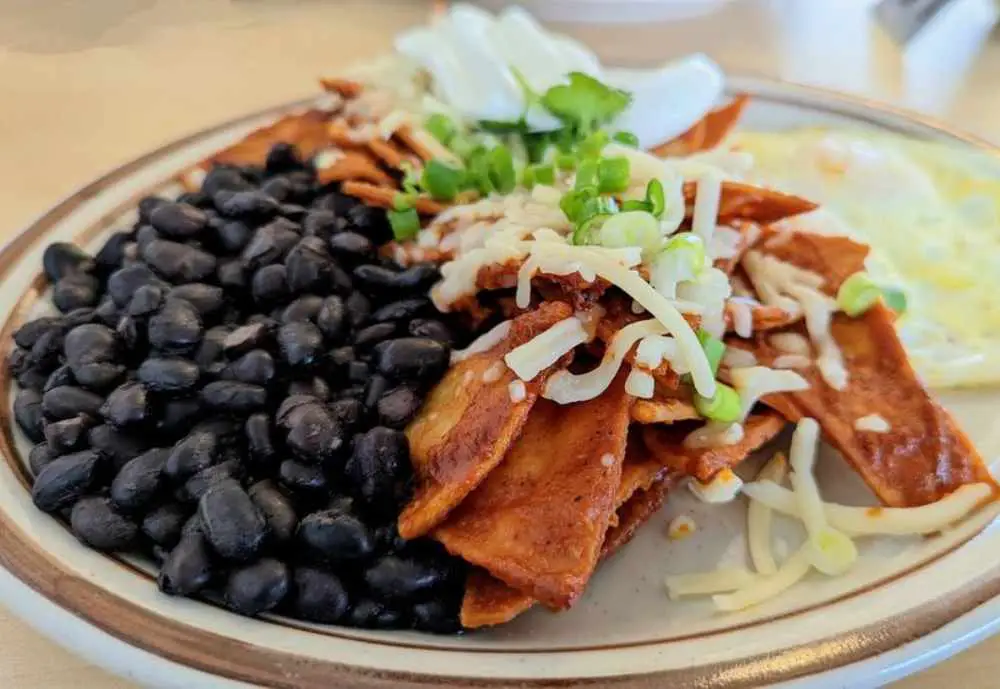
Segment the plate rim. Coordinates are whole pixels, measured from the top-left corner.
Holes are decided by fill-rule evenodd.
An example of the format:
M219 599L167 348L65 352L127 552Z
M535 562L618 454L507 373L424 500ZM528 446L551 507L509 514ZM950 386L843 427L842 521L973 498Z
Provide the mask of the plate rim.
M878 656L899 650L911 643L915 635L935 635L944 628L960 622L984 606L995 607L1000 601L1000 566L975 579L977 585L957 596L909 610L905 617L928 617L924 624L895 630L895 635L860 651L847 642L831 657L816 660L809 668L796 667L782 670L776 657L758 656L699 666L612 677L565 678L558 684L599 684L632 687L656 686L659 682L710 678L703 686L722 687L752 686L736 682L714 683L709 676L726 674L721 670L738 667L741 675L752 677L754 682L776 683L821 676L877 661ZM935 118L862 97L786 81L755 77L730 77L729 92L746 91L757 98L812 110L836 114L913 136L919 130L940 138L949 138L1000 158L1000 148L987 140L955 128ZM112 169L68 195L33 220L0 248L0 274L11 270L28 248L45 239L49 231L79 206L140 168L198 141L264 117L278 115L315 102L313 97L264 108L205 128L172 141ZM134 644L135 639L111 629L107 622L74 606L40 577L12 556L10 537L37 553L57 570L61 567L37 541L20 530L0 504L0 558L0 566L48 602L87 624L111 635L121 643L149 653L184 668L240 682L255 679L232 674L232 662L221 664L209 653L171 654L153 642ZM276 649L257 646L246 650L284 656L286 662L322 663L330 677L342 677L359 686L462 686L496 687L549 685L551 680L441 676L412 671L374 672L366 668L289 654ZM153 611L138 609L155 622L185 626L191 633L233 643L237 641L165 616ZM839 635L808 644L805 648L860 635L861 639L874 630L852 629ZM84 582L100 596L110 593L92 582ZM804 647L787 647L775 656L800 651ZM118 605L139 607L118 597ZM65 575L79 581L76 573L63 571ZM11 344L3 342L0 346L5 353ZM885 628L884 622L871 626Z

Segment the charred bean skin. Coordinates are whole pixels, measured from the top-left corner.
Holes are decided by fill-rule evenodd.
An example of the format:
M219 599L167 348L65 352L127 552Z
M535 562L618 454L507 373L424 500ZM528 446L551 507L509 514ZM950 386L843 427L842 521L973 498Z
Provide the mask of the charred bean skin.
M44 440L43 396L36 390L25 389L18 392L15 398L13 410L16 422L28 438L36 443Z
M94 416L98 414L104 401L101 397L91 392L75 386L62 386L51 389L42 396L42 408L48 418L55 419L65 419L74 417L80 414L88 414Z
M99 457L96 452L89 450L67 455L54 460L45 466L36 478L32 488L32 498L35 505L44 512L55 512L73 504L83 496L92 484L98 465Z
M199 501L198 513L201 519L206 538L214 551L224 558L237 561L249 561L256 555L264 544L267 534L267 524L262 514L237 481L231 479L222 481L208 489Z
M265 558L253 564L235 570L229 575L224 592L225 601L229 608L243 615L253 616L276 607L285 599L290 589L291 576L288 567L280 561L270 558Z
M168 237L181 238L191 237L201 232L208 225L208 218L204 211L192 205L181 203L165 201L149 213L149 223L159 232Z
M297 533L298 539L309 552L322 561L337 563L351 562L365 559L374 552L375 543L372 535L367 526L355 516L332 510L311 513L303 518L299 525Z
M201 392L201 400L210 407L230 413L238 414L252 412L262 408L266 404L266 389L260 386L236 381L216 381L205 386Z
M278 544L285 544L291 542L295 535L298 524L298 517L290 499L275 485L270 481L266 480L254 484L249 491L249 495L266 520L272 541Z
M347 591L338 577L328 572L308 567L300 567L293 572L293 583L294 593L291 606L296 616L303 619L321 623L335 623L340 621L348 611L350 601Z
M61 242L57 242L49 245L43 253L43 266L45 274L49 281L54 283L71 275L89 272L93 267L93 259L85 252L73 244Z
M147 507L156 497L163 487L165 478L164 469L171 450L167 448L155 448L144 453L129 461L117 474L111 484L110 493L111 500L117 508L127 513L139 511Z
M102 551L120 551L129 549L133 544L138 534L138 526L131 520L115 511L109 499L101 497L88 497L82 499L74 505L70 518L71 527L77 538L90 547Z
M119 428L144 422L147 418L149 411L149 403L146 389L138 383L126 383L111 392L100 409L100 413L108 423Z
M212 578L213 571L211 557L205 537L198 533L190 533L181 537L179 541L162 564L158 578L158 584L161 591L170 595L188 596L197 593L208 585Z
M143 519L141 525L141 532L154 543L165 548L172 548L180 541L182 527L190 515L190 509L176 502L171 502L152 509Z
M157 392L168 392L173 393L182 392L192 389L198 382L200 375L199 366L189 360L178 357L149 357L140 366L137 373L139 380L150 390Z
M377 346L375 352L379 371L384 375L395 380L420 382L440 377L449 365L450 349L442 343L428 338L417 338L409 337L387 341Z

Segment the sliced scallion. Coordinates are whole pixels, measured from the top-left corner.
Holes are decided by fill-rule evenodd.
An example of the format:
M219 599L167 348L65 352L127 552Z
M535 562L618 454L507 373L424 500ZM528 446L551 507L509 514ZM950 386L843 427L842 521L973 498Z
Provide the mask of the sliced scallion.
M599 165L598 161L590 159L584 159L578 166L575 178L574 187L577 190L583 190L588 189L597 191L599 186Z
M854 317L860 316L872 307L882 295L882 291L866 272L857 272L848 277L841 285L837 294L837 306L849 316Z
M630 164L628 159L623 157L600 158L598 176L598 188L601 193L618 193L623 191L628 187L630 174Z
M424 124L424 128L441 143L446 146L450 144L458 132L458 128L454 122L448 117L440 113L436 113L429 116Z
M604 148L609 142L610 138L607 132L603 130L599 130L590 134L580 142L577 151L581 158L598 158Z
M497 146L490 151L489 164L489 179L494 188L502 194L510 193L517 185L517 177L511 152L506 146Z
M420 227L420 222L418 212L413 208L408 208L404 210L391 210L387 212L388 220L395 239L399 241L410 239L418 234Z
M613 248L640 247L648 251L655 251L660 245L662 238L659 222L651 215L644 211L630 211L619 213L608 218L600 228L599 242L603 247Z
M741 415L741 404L739 394L731 387L722 383L717 383L715 394L709 398L696 394L694 398L694 405L699 414L706 419L723 423L732 423L738 421Z
M555 161L556 165L560 170L569 171L575 170L578 162L576 157L571 154L565 153L561 153L556 156Z
M618 211L617 204L612 197L589 195L583 202L577 214L576 227L571 239L572 243L577 245L590 243L591 230L598 220L614 214Z
M463 171L452 167L438 160L431 160L425 166L421 178L421 185L435 200L444 201L450 201L454 199L461 187L464 175Z
M660 180L654 178L648 183L646 191L646 203L649 204L650 211L655 217L660 218L664 213L666 206L664 189Z
M721 340L715 337L703 329L699 328L696 332L698 339L701 344L713 374L717 373L722 359L725 353L726 347L725 343Z
M684 266L691 275L697 275L704 266L706 256L704 242L700 237L689 232L683 232L674 235L669 239L663 249L663 254L676 255L679 260L680 265Z
M639 148L639 141L637 136L631 132L623 131L619 131L612 136L612 140L620 144L634 148Z
M887 306L899 315L903 315L907 309L907 299L904 292L896 288L882 287L882 296Z

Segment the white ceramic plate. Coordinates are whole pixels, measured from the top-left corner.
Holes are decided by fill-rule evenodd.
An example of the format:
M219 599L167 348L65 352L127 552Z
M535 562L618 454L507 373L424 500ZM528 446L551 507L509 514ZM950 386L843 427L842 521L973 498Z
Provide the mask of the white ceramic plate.
M280 619L247 620L209 605L160 596L145 566L97 554L80 546L64 527L32 507L22 460L28 446L11 425L9 410L0 437L0 566L0 600L61 643L106 667L150 685L169 687L266 685L285 688L458 686L463 687L603 686L735 688L770 684L813 687L876 686L929 665L993 633L1000 623L1000 523L992 522L996 511L983 513L954 531L929 539L865 541L860 565L845 578L812 577L773 602L740 614L719 615L704 601L669 602L660 583L665 574L713 568L721 561L743 558L744 505L705 506L678 490L663 513L642 529L636 540L600 568L582 601L570 612L554 615L537 609L499 629L456 638L403 633L379 633L309 625ZM169 179L177 172L293 105L254 115L176 142L106 175L52 209L0 252L0 310L4 315L0 341L6 353L12 330L39 306L41 251L52 240L73 240L96 247L107 232L130 222L131 208L142 194L169 189ZM824 92L769 82L735 79L732 87L755 96L742 126L758 129L841 123L944 141L994 155L986 144L906 114ZM1000 452L1000 428L994 423L997 394L969 392L943 398L990 462ZM820 462L820 480L826 496L844 502L871 503L870 493L836 455L827 451ZM693 515L698 533L684 542L667 542L664 524L679 512ZM10 396L11 382L4 372L2 382Z

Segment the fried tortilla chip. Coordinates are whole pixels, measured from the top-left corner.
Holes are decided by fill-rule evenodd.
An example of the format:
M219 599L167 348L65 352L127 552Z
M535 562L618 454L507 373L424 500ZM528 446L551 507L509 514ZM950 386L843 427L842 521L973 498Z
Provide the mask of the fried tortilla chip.
M743 438L736 444L693 448L685 447L684 438L694 429L689 425L649 425L642 428L642 438L652 455L673 473L692 476L704 483L710 482L719 471L736 466L756 450L779 434L786 424L782 415L768 410L757 413L752 413L745 422Z
M639 438L630 437L620 485L615 497L616 509L614 524L608 529L599 559L605 559L629 541L640 527L662 507L668 491L677 482L656 460L649 457ZM469 629L506 623L538 602L529 595L509 586L482 569L474 568L467 579L461 614L461 623Z
M330 113L320 110L308 110L303 112L286 115L271 124L256 130L235 144L211 156L205 163L211 164L260 165L264 163L271 147L276 143L282 142L294 145L302 158L308 158L329 145L330 141L327 131Z
M520 432L548 375L547 370L525 385L524 399L513 401L510 387L517 377L503 364L503 357L513 349L529 341L556 323L572 315L572 308L564 303L550 302L512 321L509 334L502 342L485 352L474 354L453 366L431 392L418 415L406 430L417 486L414 497L399 516L399 532L404 538L411 539L425 534L443 521L450 511L471 493L502 459Z
M365 151L355 149L338 151L329 165L317 166L317 178L320 183L325 184L333 182L361 181L383 186L389 186L395 184L393 178L378 166L377 160Z
M554 609L568 608L582 593L596 565L598 554L612 515L625 457L630 399L624 388L625 375L621 373L606 391L595 399L565 406L546 400L537 401L520 435L504 459L431 535L453 554L489 571L492 575Z
M394 186L380 186L364 182L352 181L346 181L341 188L342 193L358 198L369 205L389 209L394 208L394 200L398 191ZM414 198L413 206L420 213L426 215L435 215L444 210L445 206L424 195Z
M685 156L712 149L719 145L736 125L743 110L749 102L749 95L740 94L727 104L708 113L688 130L676 138L653 148L651 152L661 157L676 156Z
M787 218L814 210L818 207L816 204L796 196L748 184L728 180L723 182L718 217L719 224L728 225L740 220L751 221L760 225L766 225ZM684 182L683 191L689 220L692 216L694 203L697 192L697 183L693 181Z
M413 155L392 141L381 138L377 134L360 140L353 135L351 125L344 118L337 118L330 123L328 132L331 142L345 149L358 148L367 150L387 166L401 171L407 165L419 166L421 162L417 156Z
M635 422L641 424L672 424L680 421L693 420L701 418L691 401L677 397L669 398L637 399L634 403L631 410L631 419Z
M911 367L894 327L892 312L879 303L858 319L837 313L831 321L831 333L841 352L849 379L844 390L836 390L826 383L815 366L797 372L811 384L809 390L767 396L763 401L794 422L806 416L816 419L829 442L839 450L885 505L896 507L918 506L938 500L968 482L993 481L979 454L948 414L929 396ZM824 277L823 290L832 297L846 277L862 269L867 247L845 238L795 232L763 242L757 250ZM770 344L769 338L760 335L746 345L762 365L770 365L781 353ZM875 414L886 421L890 429L883 433L856 429L857 420ZM805 325L800 323L788 329L806 337Z
M323 89L329 92L335 93L347 99L355 98L361 94L365 87L359 82L348 79L340 78L322 78L319 80Z

